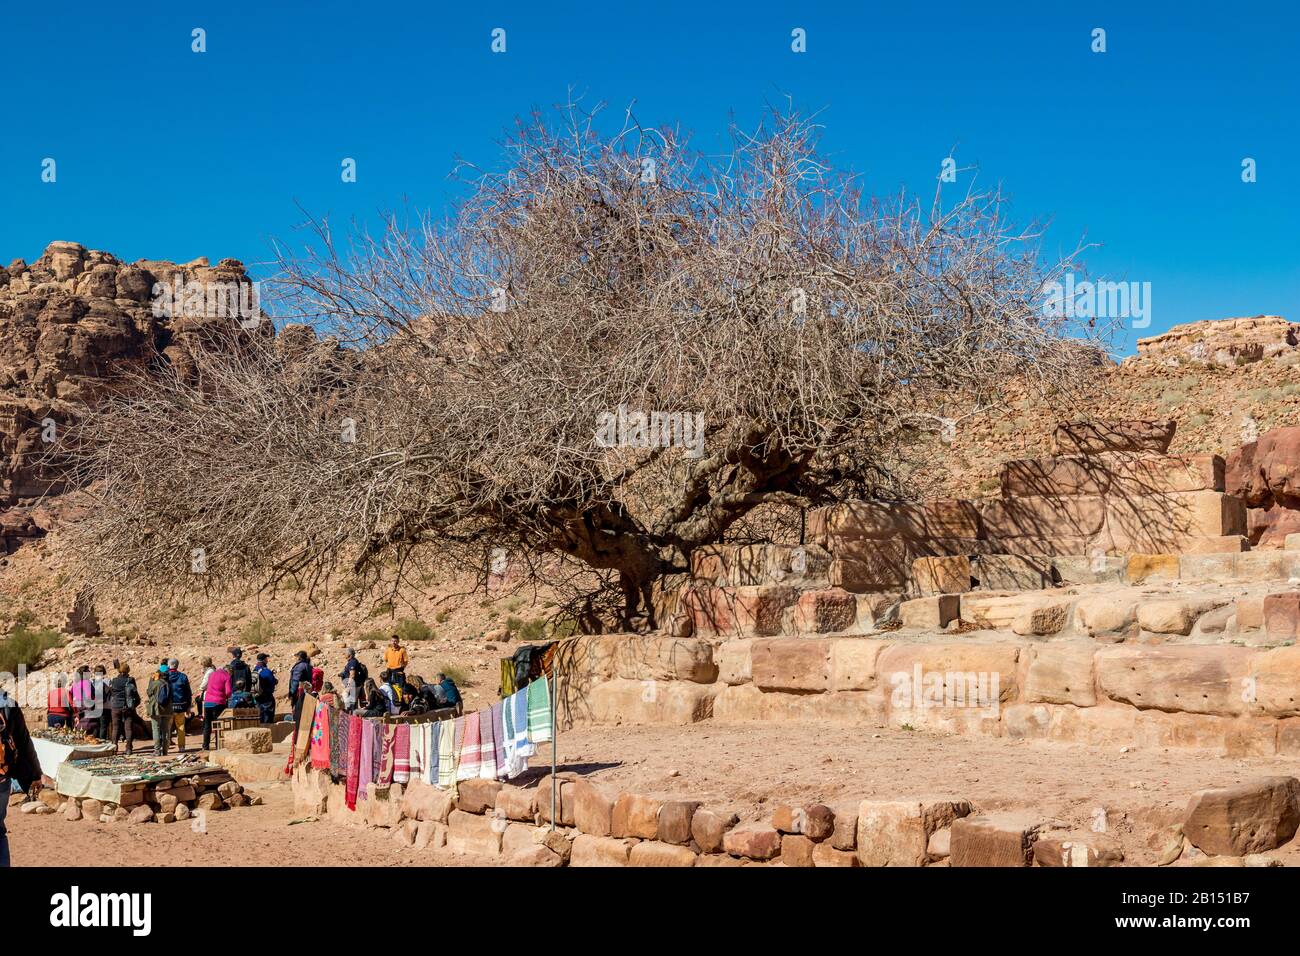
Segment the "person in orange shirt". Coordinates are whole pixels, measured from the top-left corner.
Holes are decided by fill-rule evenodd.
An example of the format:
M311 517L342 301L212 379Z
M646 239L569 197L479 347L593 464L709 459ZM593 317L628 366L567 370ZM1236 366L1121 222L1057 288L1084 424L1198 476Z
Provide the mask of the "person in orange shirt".
M400 644L400 640L398 634L392 634L390 646L385 648L383 656L386 670L393 672L389 682L404 682L404 672L409 662L407 652Z

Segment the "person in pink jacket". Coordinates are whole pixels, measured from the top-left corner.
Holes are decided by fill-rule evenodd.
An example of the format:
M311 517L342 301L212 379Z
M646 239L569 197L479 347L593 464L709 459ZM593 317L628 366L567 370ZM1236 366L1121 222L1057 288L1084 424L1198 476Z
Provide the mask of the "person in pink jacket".
M208 678L203 697L203 743L202 748L204 752L210 751L212 723L226 707L232 692L232 676L226 668L215 669Z

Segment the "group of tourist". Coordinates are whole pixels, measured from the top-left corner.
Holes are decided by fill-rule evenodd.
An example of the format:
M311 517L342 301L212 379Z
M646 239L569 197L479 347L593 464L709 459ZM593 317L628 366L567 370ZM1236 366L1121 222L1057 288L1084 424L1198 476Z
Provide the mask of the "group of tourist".
M324 693L335 694L343 711L369 717L375 717L460 707L461 695L455 682L446 673L438 672L431 682L414 675L407 676L409 657L398 636L393 634L383 652L383 667L378 676L378 682L369 676L368 668L357 658L354 648L346 649L346 662L338 676L342 682L341 692L337 692L331 683L324 685ZM295 707L295 719L300 710Z
M127 662L114 661L115 676L108 678L105 667L75 668L69 678L56 674L48 696L48 726L71 728L112 743L116 752L133 753L139 708L142 703L152 732L154 754L167 756L175 740L176 749L185 750L187 719L197 710L203 721L203 751L210 750L213 725L227 709L256 708L261 724L274 722L279 679L269 664L269 654L258 653L253 667L244 660L241 648L231 647L229 662L217 668L210 657L202 660L203 675L195 688L175 657L164 659L150 671L143 696ZM408 654L395 634L383 652L383 668L376 683L351 647L339 677L342 682L341 705L349 712L377 716L458 707L462 699L454 681L442 672L431 682L407 676ZM324 670L314 665L306 649L297 651L289 674L288 693L296 721L306 694L336 693L333 686L324 682Z

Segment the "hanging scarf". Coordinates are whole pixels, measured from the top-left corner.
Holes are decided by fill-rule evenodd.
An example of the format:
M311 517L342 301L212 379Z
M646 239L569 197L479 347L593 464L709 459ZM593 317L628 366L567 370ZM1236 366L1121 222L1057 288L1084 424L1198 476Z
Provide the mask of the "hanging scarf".
M550 741L552 737L552 716L549 692L549 679L542 675L527 685L527 729L529 740L535 744Z
M455 778L457 781L478 778L482 764L481 727L480 715L477 711L463 717L463 737L459 747L459 764Z
M360 717L350 714L347 718L348 735L347 742L347 772L345 790L345 801L348 809L355 811L360 777L362 736L364 721Z
M438 723L438 787L449 787L456 782L456 724L460 723L465 718L459 717L452 721L442 721Z
M329 758L329 772L333 781L337 783L346 772L345 758L346 754L346 717L340 710L330 707L329 712L330 735Z
M430 721L423 726L426 737L424 753L428 755L429 759L424 766L424 782L436 787L438 786L438 767L442 760L441 748L442 737L439 731L442 727L443 721Z
M371 771L374 746L374 731L375 725L372 720L362 718L362 734L360 752L360 758L357 769L358 781L358 795L361 800L368 799L368 785L371 781Z
M428 760L427 753L427 734L428 722L412 724L410 730L410 748L409 765L410 778L414 780L423 779Z
M493 733L495 774L495 779L503 779L506 775L506 735L504 723L504 707L502 701L498 701L490 707Z
M328 708L322 703L317 703L310 734L310 750L311 764L314 769L329 769L329 715Z
M382 743L377 784L382 787L392 785L395 763L397 726L392 724L382 725Z
M485 708L479 711L480 739L480 764L479 777L484 779L495 780L497 776L496 744L491 709Z
M407 722L396 726L394 749L392 782L398 784L405 784L409 782L411 768L410 763L411 743L413 726Z

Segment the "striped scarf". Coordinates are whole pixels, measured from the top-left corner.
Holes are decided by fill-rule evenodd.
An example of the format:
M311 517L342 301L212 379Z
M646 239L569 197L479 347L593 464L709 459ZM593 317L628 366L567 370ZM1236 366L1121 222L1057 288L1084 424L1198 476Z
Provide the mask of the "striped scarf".
M382 787L386 787L392 784L395 765L397 726L392 724L382 725L382 739L381 756L378 774L377 784Z
M504 723L504 701L498 701L492 706L491 711L495 749L496 777L502 780L506 775L506 735Z
M534 680L527 685L527 731L530 741L535 744L550 741L552 737L552 715L549 691L549 679L543 676Z
M479 712L474 712L463 717L463 738L459 748L460 758L459 764L455 777L457 781L478 778L482 764L481 722Z
M397 784L405 784L409 782L411 769L410 758L411 751L412 727L408 722L397 726L395 737L392 781Z
M457 774L456 761L458 754L455 747L457 724L461 723L464 718L458 718L453 721L444 721L439 724L440 733L438 753L439 759L437 781L438 786L445 788L453 786Z

